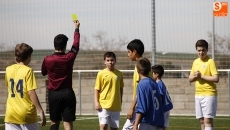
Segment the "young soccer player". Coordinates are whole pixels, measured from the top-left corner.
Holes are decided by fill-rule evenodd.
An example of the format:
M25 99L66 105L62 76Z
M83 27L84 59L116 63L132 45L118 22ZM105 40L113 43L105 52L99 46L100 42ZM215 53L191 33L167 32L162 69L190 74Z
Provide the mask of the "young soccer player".
M164 115L163 108L161 100L162 100L161 97L157 84L153 79L148 76L150 71L151 71L151 66L150 61L146 58L140 58L137 62L136 67L141 79L138 84L137 91L137 100L136 111L135 109L136 115L135 122L133 128L133 130L162 130L164 126Z
M33 69L27 66L30 63L31 59L31 55L33 51L32 47L27 44L23 43L19 44L17 44L15 48L15 54L16 64L6 67L5 82L8 87L8 96L6 104L5 125L5 130L13 130L17 129L22 130L39 130L39 128L37 118L37 110L38 110L40 118L41 118L41 125L44 126L46 125L46 120L43 109L42 108L40 104L39 100L35 91L37 89L37 85Z
M216 115L217 105L217 94L216 83L220 82L219 81L219 78L216 66L214 60L210 58L207 56L208 48L208 44L205 40L201 39L196 42L195 46L198 56L198 58L194 60L191 71L189 77L189 81L191 82L195 82L195 102L196 114L196 118L199 119L201 126L201 130L214 130L214 126L213 119Z
M61 34L57 35L54 39L54 42L55 52L51 55L45 57L43 63L42 62L41 72L43 76L48 75L48 96L49 108L51 124L50 130L57 130L59 129L60 121L64 120L63 121L65 130L73 130L73 121L75 121L76 117L75 118L76 106L76 97L72 87L72 74L74 62L79 50L79 43L80 37L79 28L80 24L79 21L74 21L75 29L74 35L74 39L71 50L67 53L65 53L68 39L65 35Z
M122 130L127 130L132 129L133 125L133 122L135 118L135 114L134 110L135 112L136 100L136 95L137 85L140 80L140 77L137 71L136 65L134 70L133 77L133 100L129 110L127 114L127 119L124 125ZM127 46L128 53L128 57L129 57L131 61L136 61L141 58L144 52L144 45L142 41L138 39L135 39L131 41ZM150 71L149 76L152 77L152 73Z
M158 86L158 88L160 92L162 98L162 102L164 113L164 118L165 122L163 130L166 130L166 127L170 126L169 125L169 119L170 111L173 107L173 105L170 97L166 87L164 83L161 78L162 78L162 77L164 73L164 68L160 65L155 65L151 67L152 69L153 75L153 79L157 82Z
M98 112L99 121L100 125L100 130L107 130L109 125L110 126L110 130L118 130L119 126L120 114L122 101L123 89L124 85L122 72L121 72L115 68L116 58L115 54L112 52L106 52L104 55L104 63L106 66L106 68L98 72L96 80L95 89L94 87L95 97L94 96L95 104L95 108Z

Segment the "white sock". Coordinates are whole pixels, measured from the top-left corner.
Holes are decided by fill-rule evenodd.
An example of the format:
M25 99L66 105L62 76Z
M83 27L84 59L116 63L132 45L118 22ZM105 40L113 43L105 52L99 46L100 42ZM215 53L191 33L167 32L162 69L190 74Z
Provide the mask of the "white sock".
M205 127L205 130L214 130L214 128L212 127Z

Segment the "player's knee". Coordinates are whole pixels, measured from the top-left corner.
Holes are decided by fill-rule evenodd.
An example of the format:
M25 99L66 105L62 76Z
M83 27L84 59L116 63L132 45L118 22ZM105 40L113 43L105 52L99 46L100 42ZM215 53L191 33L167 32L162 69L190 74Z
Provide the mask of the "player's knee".
M50 130L58 130L59 129L59 125L57 124L52 124L50 128Z
M200 118L199 120L200 124L204 124L204 118Z
M212 126L213 124L213 119L211 118L205 118L204 121L204 123L208 125L208 126Z
M107 130L108 126L107 124L101 124L100 126L100 130Z

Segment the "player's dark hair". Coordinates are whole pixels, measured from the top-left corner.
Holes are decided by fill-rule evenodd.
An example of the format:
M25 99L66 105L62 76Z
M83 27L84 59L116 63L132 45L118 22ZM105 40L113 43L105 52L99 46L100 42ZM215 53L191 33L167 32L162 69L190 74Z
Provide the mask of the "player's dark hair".
M150 71L151 71L151 65L150 61L146 58L141 58L137 60L136 66L139 73L145 76L148 76Z
M54 39L54 46L55 50L61 50L65 49L67 44L68 38L68 37L63 34L61 34L57 35Z
M20 43L22 44L17 44L15 48L15 54L16 60L17 62L21 62L25 61L28 57L30 57L33 51L33 48L27 44L25 43Z
M106 52L104 55L104 59L105 61L106 57L113 57L115 60L116 62L116 57L115 53L111 52Z
M151 67L151 68L153 72L158 74L160 78L163 76L164 72L164 68L160 65L155 65Z
M132 40L127 46L127 49L131 50L133 52L135 49L137 53L137 54L141 56L143 55L144 51L144 45L142 41L138 39L136 39Z
M201 39L197 41L195 45L196 49L198 48L196 47L205 47L208 51L208 42L205 40Z

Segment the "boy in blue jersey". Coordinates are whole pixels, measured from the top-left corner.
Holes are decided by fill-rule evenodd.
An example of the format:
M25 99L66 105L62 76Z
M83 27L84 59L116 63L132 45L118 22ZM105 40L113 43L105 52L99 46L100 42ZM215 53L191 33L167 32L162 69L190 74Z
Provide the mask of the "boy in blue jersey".
M160 65L155 65L151 67L152 69L153 75L153 79L157 82L159 91L160 91L160 95L161 93L164 114L164 121L165 119L164 129L162 130L166 130L166 127L170 126L169 125L169 119L170 111L173 107L173 105L170 97L166 87L164 83L161 78L162 78L162 77L164 73L164 68Z
M162 130L164 126L164 115L161 96L158 89L157 83L151 78L148 75L151 70L151 66L150 61L146 58L140 58L137 62L136 67L141 79L139 83L138 82L137 93L137 103L135 111L136 112L136 116L135 121L133 126L133 130Z

